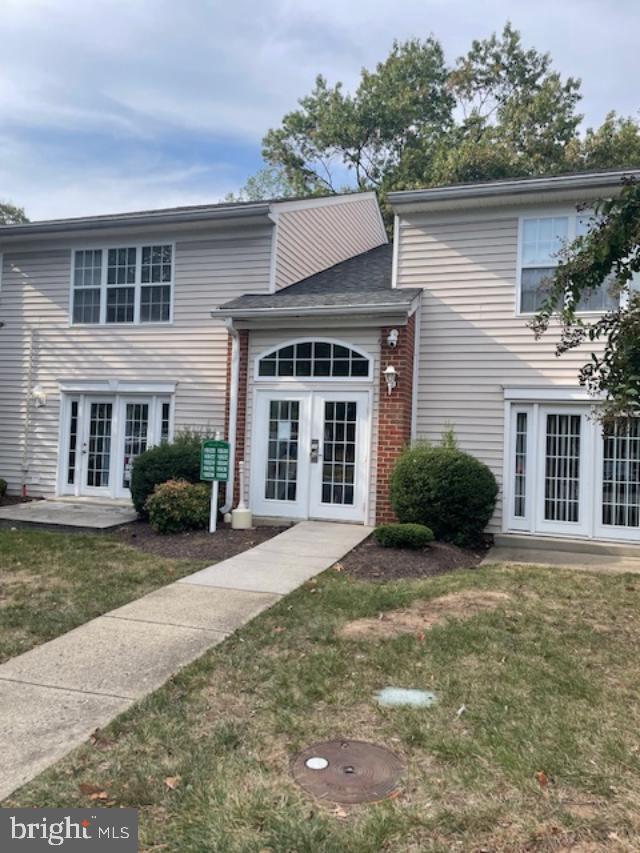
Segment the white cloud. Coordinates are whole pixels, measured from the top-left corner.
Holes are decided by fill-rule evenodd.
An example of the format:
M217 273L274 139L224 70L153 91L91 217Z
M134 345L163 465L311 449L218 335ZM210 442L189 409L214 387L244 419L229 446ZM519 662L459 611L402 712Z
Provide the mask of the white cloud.
M371 67L387 54L392 39L433 34L441 40L450 59L464 52L473 38L481 38L501 27L509 16L527 43L551 52L559 70L583 78L583 108L589 123L598 124L610 108L627 115L638 110L636 86L640 64L635 42L638 19L637 5L630 0L607 4L594 0L541 1L535 4L521 0L485 0L482 4L459 0L305 0L180 0L2 0L3 49L0 58L0 131L13 144L0 163L0 196L10 195L27 206L31 216L49 216L150 205L208 200L238 186L258 163L260 138L311 88L317 72L353 87L363 65ZM145 145L149 147L149 163L144 162Z

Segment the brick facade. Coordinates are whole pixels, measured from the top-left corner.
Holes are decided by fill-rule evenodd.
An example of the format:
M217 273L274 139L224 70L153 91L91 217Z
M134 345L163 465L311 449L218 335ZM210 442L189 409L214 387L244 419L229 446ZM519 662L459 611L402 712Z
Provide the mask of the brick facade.
M391 327L381 327L380 394L378 421L378 437L376 503L376 523L396 520L389 500L390 479L395 462L404 449L410 444L411 436L414 361L415 335L415 314L410 317L406 326L397 327L399 332L398 345L394 348L390 347L387 340ZM384 372L390 364L396 369L398 377L396 387L390 395L388 392Z
M244 459L245 455L246 421L249 333L246 329L238 332L239 360L239 367L236 432L235 455L233 463L235 472L233 502L233 509L237 505L239 498L239 481L238 462ZM225 436L229 436L231 372L232 339L229 335L227 354L227 377L225 411Z

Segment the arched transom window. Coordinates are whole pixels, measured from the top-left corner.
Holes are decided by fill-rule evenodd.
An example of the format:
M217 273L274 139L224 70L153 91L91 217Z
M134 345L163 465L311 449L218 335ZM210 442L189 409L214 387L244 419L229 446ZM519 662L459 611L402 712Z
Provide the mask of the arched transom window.
M340 343L312 340L288 344L259 358L258 377L291 377L321 379L332 378L354 378L369 379L370 359L362 353Z

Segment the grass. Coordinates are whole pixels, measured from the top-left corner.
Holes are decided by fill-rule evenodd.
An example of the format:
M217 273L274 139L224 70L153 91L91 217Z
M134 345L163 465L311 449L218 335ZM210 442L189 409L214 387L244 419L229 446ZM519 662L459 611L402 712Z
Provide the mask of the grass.
M2 529L0 533L0 662L28 650L112 609L126 603L201 567L204 563L163 559L149 555L104 536L93 535Z
M93 740L13 795L4 806L90 806L87 790L106 791L107 804L140 808L142 850L230 853L421 853L431 851L557 851L636 850L640 829L640 706L637 689L640 682L640 577L494 566L417 581L366 584L331 570L282 601L112 723ZM306 797L288 777L289 761L298 749L317 740L336 737L367 739L389 746L407 761L402 795L376 805L337 809ZM496 610L436 627L424 635L408 635L377 642L337 639L335 630L345 622L451 592L473 589L503 591L511 598ZM373 692L386 685L434 689L440 702L431 709L393 710L376 707Z

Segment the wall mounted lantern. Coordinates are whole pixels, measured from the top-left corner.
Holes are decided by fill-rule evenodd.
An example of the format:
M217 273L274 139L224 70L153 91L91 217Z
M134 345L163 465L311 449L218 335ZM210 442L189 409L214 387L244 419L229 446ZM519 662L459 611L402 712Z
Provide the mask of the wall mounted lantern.
M35 407L38 408L44 407L46 405L47 397L46 393L41 385L36 385L32 391L32 397Z
M397 382L397 371L392 365L388 365L384 371L384 375L387 387L388 393L390 396L392 392L396 388Z

